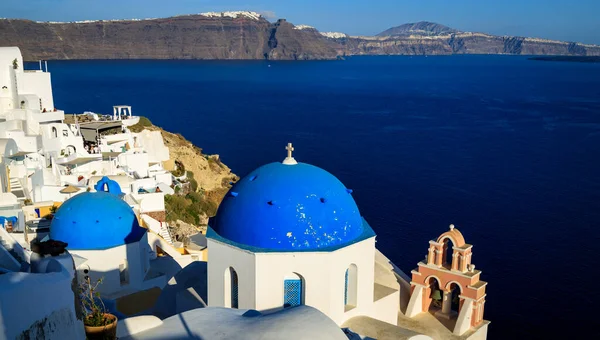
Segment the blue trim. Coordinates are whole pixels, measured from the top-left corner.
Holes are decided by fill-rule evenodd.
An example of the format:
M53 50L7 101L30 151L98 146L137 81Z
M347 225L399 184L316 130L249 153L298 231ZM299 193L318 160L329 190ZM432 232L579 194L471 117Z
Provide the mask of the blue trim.
M320 248L300 249L275 249L255 247L235 242L221 236L208 225L206 237L222 243L226 244L255 253L273 253L296 252L329 252L337 250L358 242L377 236L366 220L362 217L363 228L363 232L353 241L338 245Z

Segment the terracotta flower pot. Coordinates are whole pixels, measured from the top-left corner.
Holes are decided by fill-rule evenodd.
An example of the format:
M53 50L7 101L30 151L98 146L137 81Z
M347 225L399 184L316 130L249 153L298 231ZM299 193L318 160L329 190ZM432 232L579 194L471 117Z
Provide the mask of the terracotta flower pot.
M104 326L88 326L84 324L86 336L87 340L111 340L116 339L117 321L117 317L114 315L108 313L104 313L105 317L106 318L113 321Z

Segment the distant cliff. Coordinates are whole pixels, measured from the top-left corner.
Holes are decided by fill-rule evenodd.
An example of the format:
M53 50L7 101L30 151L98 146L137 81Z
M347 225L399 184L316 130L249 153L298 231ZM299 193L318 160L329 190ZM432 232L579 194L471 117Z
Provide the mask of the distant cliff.
M482 33L464 32L439 24L428 22L411 23L389 29L375 36L353 36L332 32L323 33L312 27L304 25L294 25L282 19L272 24L255 12L225 12L182 16L158 19L98 21L59 23L11 19L0 19L0 46L19 46L26 60L53 59L249 59L294 60L333 59L341 56L358 55L429 55L452 54L488 54L600 56L600 46L522 37L496 36Z
M344 39L337 39L339 43L345 46L346 53L353 55L383 55L392 54L408 55L473 54L502 54L525 55L545 55L596 56L600 55L600 46L533 38L505 36L497 36L481 33L463 32L438 24L427 22L418 22L420 23L407 24L386 30L375 37L351 37Z
M26 60L53 59L266 59L332 59L336 57L335 43L315 32L293 29L293 25L283 20L273 23L251 12L235 12L229 15L194 15L173 17L160 19L59 23L37 22L25 20L0 19L0 46L19 46Z

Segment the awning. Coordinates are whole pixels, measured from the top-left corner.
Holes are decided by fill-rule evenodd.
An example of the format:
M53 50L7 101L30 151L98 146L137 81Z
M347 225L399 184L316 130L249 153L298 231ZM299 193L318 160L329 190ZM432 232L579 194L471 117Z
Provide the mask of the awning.
M72 185L68 185L68 186L59 191L60 193L65 194L72 194L80 191L80 189L79 188Z

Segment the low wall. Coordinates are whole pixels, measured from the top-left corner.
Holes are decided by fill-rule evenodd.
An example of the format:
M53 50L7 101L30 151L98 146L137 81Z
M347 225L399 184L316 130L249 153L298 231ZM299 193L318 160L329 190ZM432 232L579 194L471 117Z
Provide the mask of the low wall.
M78 318L75 309L75 295L72 277L66 269L59 265L54 265L60 267L61 271L48 273L7 273L0 276L0 339L44 339L48 340L79 339L85 339L85 334L81 317Z

